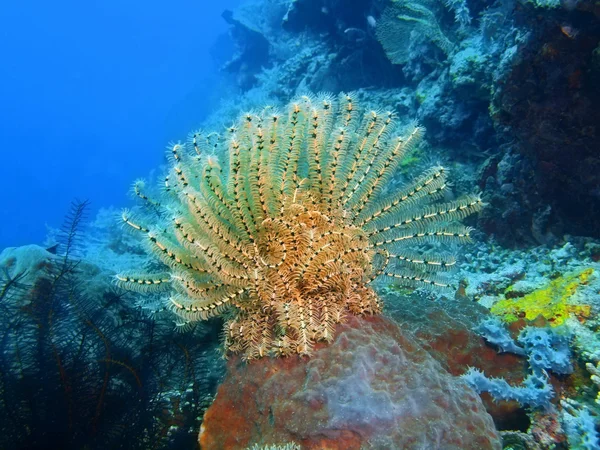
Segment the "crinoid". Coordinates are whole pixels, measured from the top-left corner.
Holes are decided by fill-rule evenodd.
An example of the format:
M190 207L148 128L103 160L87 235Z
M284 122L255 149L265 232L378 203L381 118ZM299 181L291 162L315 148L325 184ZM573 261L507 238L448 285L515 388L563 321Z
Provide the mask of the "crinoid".
M226 350L243 353L247 360L267 355L308 354L316 341L333 339L335 325L347 314L374 314L382 308L370 284L378 277L390 277L408 286L448 287L440 274L455 264L452 256L436 248L435 255L414 250L442 241L461 242L468 240L470 229L456 222L482 208L480 197L469 195L450 202L438 203L446 188L446 170L442 167L433 167L396 192L386 193L384 189L405 153L420 141L424 130L413 125L402 138L393 135L394 113L375 110L361 114L353 96L344 94L337 99L329 95L305 96L291 102L281 114L270 108L244 114L226 135L193 133L188 144L174 144L168 148L172 166L165 182L165 200L150 201L137 184L134 191L152 208L163 211L153 225L141 222L124 211L122 221L142 236L148 248L169 268L162 274L117 275L118 285L138 291L166 290L165 302L184 324L224 314L226 321L224 332Z

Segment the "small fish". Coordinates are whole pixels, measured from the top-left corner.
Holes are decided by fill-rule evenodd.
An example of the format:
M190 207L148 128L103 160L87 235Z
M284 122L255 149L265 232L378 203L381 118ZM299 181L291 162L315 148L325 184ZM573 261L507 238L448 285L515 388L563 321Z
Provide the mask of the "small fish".
M59 244L55 244L51 246L47 248L46 247L46 251L52 254L57 254L58 250Z
M575 39L579 33L579 30L575 29L575 28L568 24L564 24L560 26L561 31L564 35L570 39Z

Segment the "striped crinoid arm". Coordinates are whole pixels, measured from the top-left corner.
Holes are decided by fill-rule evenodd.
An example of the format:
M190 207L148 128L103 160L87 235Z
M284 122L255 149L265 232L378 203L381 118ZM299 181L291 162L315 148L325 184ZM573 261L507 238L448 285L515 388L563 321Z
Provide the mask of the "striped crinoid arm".
M427 193L406 203L406 208L391 208L386 211L390 213L383 214L372 220L364 227L373 248L382 249L389 253L391 264L390 269L384 271L382 275L406 286L436 288L452 288L451 283L443 276L443 272L450 272L455 266L456 257L451 253L441 251L440 244L452 245L465 243L470 241L471 228L459 224L461 219L480 210L483 204L479 196L468 195L451 202L428 204L431 199L431 194ZM407 191L413 192L412 185Z
M471 229L459 222L483 206L478 196L465 196L449 202L440 202L447 190L447 171L442 167L432 167L395 192L385 192L403 156L421 143L425 129L411 124L400 137L395 113L377 109L362 111L355 95L303 95L279 110L271 107L245 113L223 134L194 132L187 143L172 143L167 150L170 167L160 197L155 199L145 191L144 182L135 182L134 193L149 214L124 212L119 221L142 239L147 250L165 265L162 272L148 275L143 271L117 275L117 283L123 288L164 296L166 308L177 314L180 325L225 314L224 347L251 360L268 355L311 354L316 341L332 341L336 325L349 314L374 314L382 309L371 282L384 277L408 286L448 287L442 275L457 264L453 253L440 250L442 244L468 242Z

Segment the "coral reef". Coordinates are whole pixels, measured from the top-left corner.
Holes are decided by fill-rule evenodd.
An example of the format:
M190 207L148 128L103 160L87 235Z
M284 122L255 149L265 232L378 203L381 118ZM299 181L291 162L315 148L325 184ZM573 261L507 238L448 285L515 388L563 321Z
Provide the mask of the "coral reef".
M598 56L597 5L590 1L439 1L362 0L354 3L352 8L337 0L298 0L290 2L251 2L236 12L246 26L258 31L269 44L268 60L258 72L250 69L254 61L249 56L237 72L243 92L243 103L254 106L266 100L282 103L290 97L308 91L387 90L386 97L397 97L394 107L415 118L428 129L428 139L454 160L465 157L473 167L479 165L481 177L478 181L490 206L478 227L495 236L501 243L514 246L556 243L565 232L596 236L598 226L583 211L598 210L597 160L593 152L597 140L594 125L598 120L593 106L598 96ZM568 158L566 148L574 148L578 158ZM245 81L247 71L254 80L250 88Z
M594 54L600 44L597 5L583 1L579 2L551 2L534 2L539 5L553 3L557 8L546 10L524 8L522 19L531 29L529 38L519 49L517 58L498 84L494 86L490 112L499 127L516 139L515 150L531 160L533 171L526 175L521 205L529 205L529 211L538 216L550 205L550 222L561 222L555 233L559 235L565 232L590 236L600 236L598 221L591 219L599 214L600 161L595 150L599 144L598 124L600 120L597 104L600 100L600 67L595 60Z
M251 0L222 14L230 33L216 44L213 54L222 71L219 106L201 126L222 133L197 132L186 142L169 145L169 173L159 192L155 182L136 181L133 192L142 205L120 215L104 209L80 238L86 203L75 203L71 216L46 246L11 247L0 254L0 448L195 448L198 429L226 367L218 355L225 342L229 373L205 419L200 441L208 448L418 448L499 448L498 429L505 448L598 448L600 405L600 264L600 192L598 146L600 59L600 6L593 0L353 0ZM487 206L475 217L467 215L481 208L480 196L463 196L477 185ZM248 359L294 353L312 357L266 358L245 365ZM461 252L456 249L470 235L476 243ZM396 114L417 120L424 128L399 121ZM128 293L109 285L115 274ZM466 373L481 398L460 378ZM458 201L449 191L448 172Z
M463 376L478 392L489 392L497 400L515 400L526 406L550 408L550 401L554 395L554 391L549 382L548 370L560 375L572 374L573 370L567 336L559 335L555 330L532 327L527 327L521 330L517 340L522 346L510 342L510 338L498 319L488 319L480 328L487 341L496 344L500 341L503 345L500 351L513 351L520 355L527 355L529 364L530 372L521 386L512 386L503 379L486 377L481 370L471 369Z
M383 288L382 299L386 307L384 313L400 326L403 331L411 334L426 351L441 364L444 369L454 376L461 376L472 366L491 376L502 378L513 384L521 383L526 374L526 361L518 355L507 353L501 353L485 342L477 331L478 325L489 317L489 310L459 295L453 300L432 301L432 295L421 292L397 292L397 287ZM517 402L496 402L487 394L483 394L482 399L487 411L493 418L498 430L526 430L527 418L524 411Z
M566 415L578 416L578 411L589 411L590 420L595 421L599 411L593 399L597 394L596 365L600 359L600 346L597 313L600 309L600 298L597 294L600 286L597 242L592 239L570 237L569 242L553 248L539 247L524 251L507 250L494 244L479 242L465 255L467 260L461 266L459 277L465 280L464 296L468 299L474 299L487 308L494 309L498 303L507 303L514 312L518 308L522 317L509 317L511 322L501 327L498 317L487 320L478 328L492 347L502 350L509 349L517 354L527 356L530 375L537 371L539 383L523 384L525 371L518 373L498 373L471 362L469 364L486 373L485 379L481 374L472 374L480 386L493 391L500 398L517 398L521 401L533 401L544 408L521 408L521 418L513 413L512 427L508 428L497 420L498 416L493 413L500 430L521 429L543 448L561 445L568 441L579 442L577 419L573 419L573 427L562 426L570 420ZM557 317L555 313L566 308L576 309L583 306L586 316ZM547 307L535 305L534 297ZM572 402L578 406L573 409L567 405ZM556 319L562 324L555 327Z
M567 399L560 401L563 407L562 420L566 433L568 442L571 448L575 449L592 450L600 448L600 436L596 428L596 420L586 407L572 400Z
M339 325L334 342L330 345L317 344L309 363L293 358L263 360L255 364L244 364L237 356L228 361L228 375L220 387L214 403L206 413L199 439L203 449L241 448L254 444L264 445L274 442L296 442L306 449L335 449L388 448L501 449L500 439L479 398L460 380L451 376L408 335L392 322L382 316L352 317L347 323Z
M522 297L515 297L498 300L491 308L492 313L499 316L505 321L510 323L523 318L529 321L533 321L539 316L543 317L553 326L560 326L571 316L577 316L581 321L589 317L591 309L589 305L581 304L570 304L569 301L580 284L586 284L589 277L593 272L592 268L587 268L579 273L567 275L554 280L547 286L530 293ZM508 289L506 295L515 290Z
M173 166L165 182L167 193L160 207L136 186L138 195L162 220L157 227L125 210L122 223L142 236L149 250L168 267L158 274L116 275L120 287L140 292L154 292L171 288L166 304L185 324L227 313L224 336L226 349L252 359L271 354L309 354L316 340L332 341L334 328L348 313L360 315L378 313L381 305L369 283L384 276L407 286L441 288L451 286L441 275L455 265L455 257L432 244L459 243L469 239L470 229L457 222L482 208L480 197L469 195L448 202L436 203L446 189L446 170L440 166L430 169L392 194L385 189L403 155L418 144L424 131L412 125L404 137L393 137L395 122L392 112L368 111L363 115L352 95L341 95L338 101L327 94L316 97L303 97L289 104L285 115L267 108L261 114L245 113L224 140L213 134L193 133L189 146L174 144L169 148ZM229 162L229 170L224 172L219 161Z
M454 44L443 34L435 14L432 10L438 2L426 0L415 1L401 0L393 0L391 5L383 12L377 27L377 36L390 60L395 64L405 64L411 59L412 45L419 45L419 40L426 39L432 42L443 52L447 55L452 51Z
M231 25L231 36L237 44L237 50L233 57L222 68L228 72L237 74L237 83L243 89L248 89L254 85L256 81L256 75L263 67L268 65L269 47L269 42L260 32L255 30L250 26L235 18L231 11L227 10L223 12L222 16L227 23Z

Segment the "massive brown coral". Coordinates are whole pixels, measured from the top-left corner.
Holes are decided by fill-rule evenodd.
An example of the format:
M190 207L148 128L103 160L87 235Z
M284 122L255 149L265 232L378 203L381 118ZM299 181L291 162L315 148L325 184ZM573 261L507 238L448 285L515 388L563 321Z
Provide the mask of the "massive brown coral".
M224 337L227 350L242 353L249 359L270 355L309 354L316 340L332 341L335 326L349 313L358 315L378 313L382 306L370 285L377 277L388 277L410 286L447 287L447 282L438 275L456 263L450 253L423 254L409 249L432 242L468 240L470 229L455 222L482 208L479 196L465 196L451 202L433 203L442 197L446 188L446 170L441 166L428 170L399 191L387 194L385 188L404 154L420 142L424 129L412 125L402 138L392 135L395 124L393 113L374 110L361 114L353 96L344 94L337 98L329 95L305 96L290 103L282 114L267 106L262 112L245 113L226 135L193 133L188 144L173 144L169 151L173 165L165 181L167 193L160 204L144 195L141 183L135 186L136 194L161 213L155 226L145 225L125 210L121 220L142 235L148 248L170 269L158 275L117 275L118 283L125 288L141 291L167 289L166 304L185 324L223 314L226 318Z

